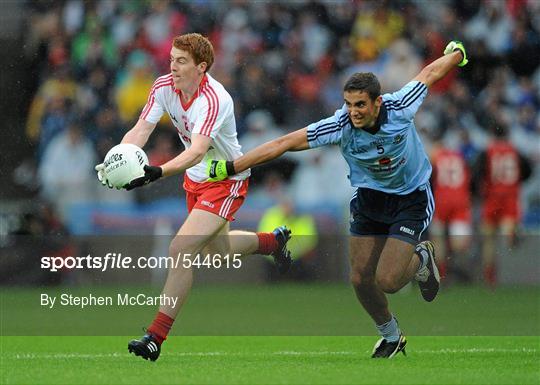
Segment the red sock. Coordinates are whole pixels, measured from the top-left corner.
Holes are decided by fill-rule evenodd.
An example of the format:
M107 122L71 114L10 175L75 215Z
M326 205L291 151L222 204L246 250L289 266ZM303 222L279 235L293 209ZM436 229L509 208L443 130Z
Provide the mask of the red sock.
M440 261L438 265L438 267L439 273L441 278L446 278L447 273L448 269L447 262L445 261Z
M169 332L174 322L174 319L159 311L157 315L152 324L148 327L147 331L155 336L156 340L161 344L166 339Z
M493 263L484 267L484 280L486 284L492 288L496 287L497 281L497 272L496 267Z
M274 234L266 232L258 232L257 235L259 240L259 244L258 248L255 253L256 254L269 255L277 249L278 243Z

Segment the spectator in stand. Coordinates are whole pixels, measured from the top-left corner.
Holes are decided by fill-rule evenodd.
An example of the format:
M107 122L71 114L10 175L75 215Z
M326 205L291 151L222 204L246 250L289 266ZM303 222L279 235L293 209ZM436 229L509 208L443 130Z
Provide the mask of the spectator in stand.
M401 35L405 28L404 21L402 14L391 8L388 1L382 1L378 3L364 3L364 7L368 8L367 10L358 12L351 34L351 43L357 54L357 58L362 61L370 61L375 59L396 39Z
M505 9L505 1L486 1L473 18L465 27L465 35L468 39L475 40L483 40L488 47L490 52L499 55L504 54L510 47L510 36L513 25L513 21L510 15Z
M130 107L116 104L116 93L128 86L123 83L125 66L134 51L141 53L161 67L152 68L160 73L168 68L164 55L168 56L170 35L197 30L209 37L218 52L213 74L230 92L235 102L235 113L238 123L245 122L251 112L261 109L268 110L276 121L275 128L283 133L309 115L315 118L329 115L342 100L340 86L352 72L375 72L390 90L416 65L416 61L424 62L439 54L446 39L463 39L468 46L474 46L467 68L459 73L449 86L444 80L431 89L432 95L440 87L443 91L429 97L418 117L427 111L438 116L438 127L445 131L445 143L460 143L468 162L475 157L476 149L485 147L487 123L484 118L492 112L502 112L512 123L511 141L533 159L538 159L539 121L540 59L539 2L530 0L429 2L429 7L418 1L394 2L317 1L308 3L288 2L204 1L188 2L166 1L73 1L56 2L26 1L28 31L24 31L24 61L21 68L28 69L23 86L28 98L33 98L27 120L27 136L31 143L38 143L42 135L49 143L49 133L62 132L66 128L51 116L58 111L53 105L63 98L65 114L79 111L78 120L91 138L101 157L128 125L117 121L112 128L103 126L101 110L111 108L129 116ZM133 82L133 95L145 94L136 104L143 106L150 86L143 82ZM101 201L117 193L101 189L96 198ZM300 172L312 161L298 158ZM404 39L408 48L406 59L399 48ZM540 185L540 173L534 173L535 185ZM319 193L313 192L313 200L325 198ZM523 194L528 201L536 199L532 194ZM242 135L244 127L238 126L238 134ZM43 144L38 155L43 153L47 146ZM304 178L293 174L292 181ZM292 174L289 167L284 174Z
M155 77L152 70L152 63L149 56L142 51L134 51L129 56L127 60L127 72L119 74L118 85L115 96L115 100L118 107L118 112L122 122L128 124L136 121L143 106L147 103L148 91L152 86Z
M256 147L260 144L272 139L280 135L281 131L276 125L273 116L266 110L254 110L247 115L245 120L246 128L246 132L242 137L242 149L246 152Z
M401 88L408 80L412 78L421 70L422 64L420 57L415 51L410 42L404 39L398 39L391 44L388 49L390 56L386 62L381 77L382 83L381 85L384 92Z
M122 139L122 128L118 118L118 113L113 107L105 106L98 111L97 112L94 122L90 130L87 130L87 137L92 140L97 151L98 158L103 159L110 148L111 148Z
M69 206L73 203L92 200L96 186L93 174L93 166L96 162L96 154L90 140L86 138L76 120L72 119L68 124L66 131L56 136L46 149L39 167L39 177L42 187L42 197L53 203L63 221L67 219Z
M40 160L51 142L53 140L60 134L64 132L67 126L68 118L68 101L59 95L55 95L48 101L39 132L39 138L37 156L38 161Z
M87 17L85 30L80 33L74 38L71 49L72 55L71 59L73 68L76 69L77 73L82 75L87 73L90 68L99 63L104 63L109 68L114 68L118 63L117 48L115 43L100 20L99 16L94 13L90 13Z
M66 100L71 102L75 101L78 89L78 86L71 76L69 67L63 66L54 71L51 77L47 78L39 87L31 103L26 126L26 135L31 141L36 142L40 140L41 132L41 125L50 103L56 103L60 99Z

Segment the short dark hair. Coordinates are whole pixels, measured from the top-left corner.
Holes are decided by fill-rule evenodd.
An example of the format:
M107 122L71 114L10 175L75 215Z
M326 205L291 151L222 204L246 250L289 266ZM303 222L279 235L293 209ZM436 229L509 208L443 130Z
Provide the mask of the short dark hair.
M366 92L369 96L371 100L374 100L381 95L381 87L378 79L373 73L369 72L370 73L354 73L346 82L344 87L344 91L357 91Z

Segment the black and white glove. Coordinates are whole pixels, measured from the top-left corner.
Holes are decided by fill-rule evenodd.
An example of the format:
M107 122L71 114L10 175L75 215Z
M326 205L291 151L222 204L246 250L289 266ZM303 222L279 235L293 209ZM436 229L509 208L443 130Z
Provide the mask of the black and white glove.
M134 179L129 183L123 186L128 191L135 188L143 186L152 182L162 177L163 171L161 167L144 165L145 175L141 177Z

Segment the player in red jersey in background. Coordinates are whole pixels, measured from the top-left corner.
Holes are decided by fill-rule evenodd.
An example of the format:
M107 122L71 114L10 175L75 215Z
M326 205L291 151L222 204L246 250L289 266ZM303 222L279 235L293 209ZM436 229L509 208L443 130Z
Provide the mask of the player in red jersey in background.
M462 154L457 151L444 146L440 138L435 138L431 154L431 160L433 168L432 183L436 205L431 231L438 250L441 276L453 275L456 279L465 280L470 278L465 265L465 253L469 250L472 231L470 176L469 168Z
M531 166L529 161L519 153L507 136L507 126L500 120L494 121L490 130L493 135L493 139L483 153L479 155L475 168L476 180L481 181L480 190L483 204L482 209L482 262L484 282L493 288L497 282L496 255L496 237L499 229L510 245L514 245L516 241L516 231L521 218L520 197L521 183L531 175Z

